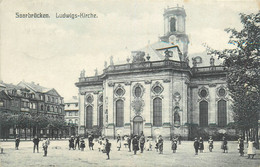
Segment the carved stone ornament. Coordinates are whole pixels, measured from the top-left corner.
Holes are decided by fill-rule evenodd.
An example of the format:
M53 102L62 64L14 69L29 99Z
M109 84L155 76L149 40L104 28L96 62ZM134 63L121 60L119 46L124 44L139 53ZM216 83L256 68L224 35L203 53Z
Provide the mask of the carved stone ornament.
M114 92L115 95L121 97L125 94L125 90L123 86L119 84L115 89Z
M144 104L144 100L140 99L136 99L134 100L133 100L131 105L134 110L136 114L136 115L140 115L143 110Z
M164 83L168 83L172 81L169 79L164 79L163 81Z
M131 81L127 81L123 83L126 85L127 87L127 85L131 85Z
M94 91L93 94L98 94L100 92L98 91Z
M150 80L145 80L145 84L151 84L153 82Z
M179 92L177 92L173 94L173 99L174 99L176 103L180 103L179 102L181 98L181 96Z
M160 82L157 81L152 87L151 90L155 95L158 95L162 93L164 89L162 85L161 86Z
M88 94L85 99L86 99L86 102L90 104L91 103L94 101L94 98L92 94Z
M112 87L116 84L113 82L108 82L108 86L111 87Z
M144 90L144 88L140 83L136 83L133 87L133 91L132 89L134 97L137 98L141 98L143 96L145 88ZM136 91L139 90L141 91Z

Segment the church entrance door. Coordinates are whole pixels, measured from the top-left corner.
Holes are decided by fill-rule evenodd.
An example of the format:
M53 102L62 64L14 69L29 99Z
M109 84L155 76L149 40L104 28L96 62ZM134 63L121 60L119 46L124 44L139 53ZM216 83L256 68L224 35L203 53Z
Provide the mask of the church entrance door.
M143 130L143 120L141 116L136 116L133 120L133 134L136 135L141 135L141 133Z

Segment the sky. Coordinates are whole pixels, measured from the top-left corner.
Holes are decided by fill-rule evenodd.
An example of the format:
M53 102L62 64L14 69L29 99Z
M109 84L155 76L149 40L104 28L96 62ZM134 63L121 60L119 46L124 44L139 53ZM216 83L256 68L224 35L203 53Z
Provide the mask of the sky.
M22 81L38 83L44 87L55 88L66 100L78 94L78 88L74 85L78 80L81 70L85 69L87 76L94 76L96 67L100 75L104 67L104 61L109 62L110 55L114 57L114 62L126 62L126 59L131 56L131 51L137 50L151 43L158 41L158 37L164 35L163 16L164 8L170 7L183 6L186 11L186 32L190 41L188 54L200 53L205 51L204 43L216 49L222 49L230 47L228 44L228 34L223 30L228 27L238 29L242 28L239 17L239 13L244 13L248 14L258 12L260 7L260 2L256 0L186 0L182 1L170 0L145 0L141 2L137 1L123 0L101 0L97 1L91 0L8 0L0 0L0 79L6 83L11 83L16 84ZM82 18L72 19L56 18L56 14L63 14L66 13L88 13L96 14L98 18ZM34 13L40 13L49 14L50 18L45 19L41 18L16 18L16 12L21 14Z

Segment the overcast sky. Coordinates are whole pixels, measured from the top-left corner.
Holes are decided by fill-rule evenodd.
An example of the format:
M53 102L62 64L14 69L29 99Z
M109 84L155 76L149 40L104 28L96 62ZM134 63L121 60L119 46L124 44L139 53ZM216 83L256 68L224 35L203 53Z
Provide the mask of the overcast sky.
M2 0L0 6L1 39L0 52L0 78L6 83L11 83L16 84L23 80L27 82L33 81L45 87L54 88L66 99L78 94L78 90L75 86L81 70L85 68L87 77L93 75L96 67L100 74L104 66L104 61L109 61L109 57L113 54L115 62L120 61L124 61L130 56L130 52L144 47L148 42L152 43L158 41L158 36L163 34L163 14L164 8L184 5L187 14L186 21L186 32L190 38L189 54L202 52L206 49L201 44L206 43L213 48L220 49L227 47L228 37L224 29L228 27L234 27L240 30L241 26L238 14L242 12L247 14L258 12L260 4L257 0L234 0L226 1L222 0L216 1L202 0L198 1L184 0L186 1L163 0L153 0L140 2L127 0L119 1L103 0L105 1L81 0L59 0L55 1L49 0ZM60 14L67 13L82 13L80 12L97 14L98 18L94 19L60 19L56 18L56 13ZM16 12L23 13L45 13L49 14L51 18L47 19L15 18Z

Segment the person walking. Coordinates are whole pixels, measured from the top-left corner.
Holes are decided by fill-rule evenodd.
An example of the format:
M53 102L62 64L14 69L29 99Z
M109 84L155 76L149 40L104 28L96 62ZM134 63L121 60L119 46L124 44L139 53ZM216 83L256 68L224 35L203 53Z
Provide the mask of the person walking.
M195 155L198 155L199 143L199 141L197 139L196 137L194 143Z
M227 143L228 145L228 143L225 137L223 135L223 139L221 147L223 149L223 153L228 153L227 149L228 151L228 148Z
M176 153L177 147L177 136L175 139L174 136L171 140L172 144L172 147L173 153Z
M121 138L119 134L118 133L117 140L117 145L118 151L120 151L121 145Z
M80 140L80 138L77 134L75 142L75 148L74 148L75 150L78 145L78 150L80 150L80 144L79 146Z
M45 136L43 142L42 141L42 146L44 151L44 155L42 156L46 157L47 155L47 150L50 143L49 138L48 140L47 136Z
M157 153L158 151L159 146L158 148L158 146L159 142L158 144L159 138L159 136L157 136L157 138L155 140L155 147Z
M89 148L91 150L95 150L93 148L94 144L93 141L94 139L92 135L90 135L88 136Z
M37 149L37 153L39 153L39 141L40 141L38 137L36 135L33 140L34 145L33 149L33 153L35 153L35 149Z
M159 137L158 144L159 154L163 154L163 139L161 135Z
M199 147L200 153L203 153L204 147L204 142L201 136L199 142Z
M254 142L251 137L248 142L248 148L247 152L248 156L248 160L251 156L252 160L256 154L256 148L254 146Z
M131 141L133 136L131 134L127 139L128 144L129 152L131 152Z
M106 139L106 143L105 147L106 153L108 157L107 160L110 159L110 155L109 154L111 150L111 142L110 144L108 139Z
M83 138L83 136L80 141L80 145L81 151L84 151L85 146L85 142Z
M140 145L141 153L143 153L145 142L145 138L143 134L142 134L139 140L140 140Z
M15 141L15 149L18 150L19 148L20 138L18 136Z
M139 149L137 136L135 135L132 141L132 143L134 154L136 154L136 153Z
M238 144L239 154L240 156L244 156L244 140L242 139L242 135L238 140Z
M213 146L213 142L214 142L212 138L212 137L211 135L208 141L209 147L209 151L212 152Z
M70 136L72 137L69 139L69 150L74 149L74 136Z

